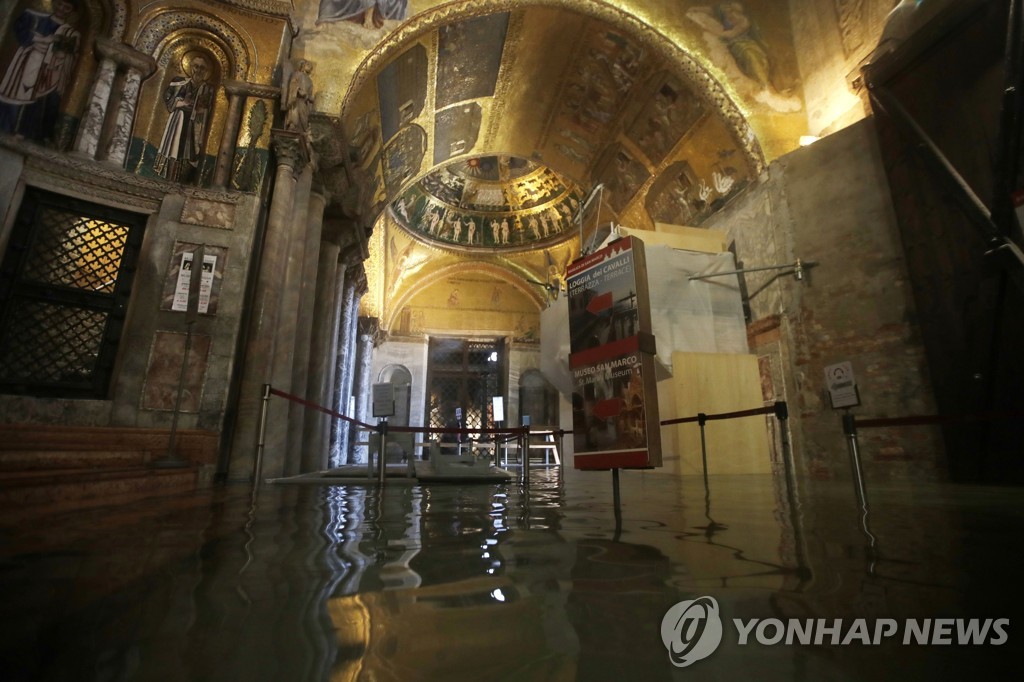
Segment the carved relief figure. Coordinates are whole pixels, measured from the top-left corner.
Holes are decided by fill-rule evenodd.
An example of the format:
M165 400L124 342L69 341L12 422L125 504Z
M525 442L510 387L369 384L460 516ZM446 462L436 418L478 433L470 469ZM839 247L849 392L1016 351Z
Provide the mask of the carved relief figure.
M190 181L201 160L212 107L214 90L209 82L210 64L204 56L192 55L183 66L184 76L172 79L164 93L164 103L170 114L166 123L154 167L159 174L172 181Z
M26 8L14 22L12 28L18 47L0 83L0 131L10 133L41 141L52 132L56 122L60 102L77 60L80 46L80 34L73 24L77 17L75 2L71 0L54 0L51 14Z
M318 22L329 21L350 21L371 29L382 27L385 20L404 20L408 13L408 0L321 0L318 18Z
M313 68L312 62L302 59L298 61L296 69L287 75L287 80L285 86L282 90L282 108L285 112L285 129L302 133L309 133L309 116L313 106L313 83L310 75Z

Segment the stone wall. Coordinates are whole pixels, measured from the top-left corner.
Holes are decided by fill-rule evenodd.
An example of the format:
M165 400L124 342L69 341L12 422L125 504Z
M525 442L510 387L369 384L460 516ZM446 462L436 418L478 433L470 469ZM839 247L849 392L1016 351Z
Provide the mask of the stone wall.
M863 405L852 410L856 415L893 417L936 412L907 278L906 267L872 122L870 118L783 157L773 163L758 183L705 225L725 230L745 267L814 261L801 282L785 271L752 273L745 277L753 319L749 327L751 350L759 356L766 399L786 399L790 406L792 438L799 470L808 476L824 478L848 477L849 466L839 411L831 409L824 383L824 368L832 363L851 361ZM937 431L927 426L864 430L859 435L868 476L903 478L942 478L945 468L943 449Z
M62 156L24 144L12 143L0 155L0 170L6 181L0 184L0 215L6 215L0 243L5 244L25 186L30 186L99 204L118 207L148 216L114 368L106 398L89 400L0 395L0 423L60 426L133 428L167 432L173 422L187 334L191 331L177 426L182 430L195 429L216 435L223 431L244 309L246 288L259 207L259 196L202 190L141 178L100 164ZM197 252L199 247L217 259L207 312L195 314L173 309L175 288L183 251ZM199 277L192 277L192 286L197 287Z

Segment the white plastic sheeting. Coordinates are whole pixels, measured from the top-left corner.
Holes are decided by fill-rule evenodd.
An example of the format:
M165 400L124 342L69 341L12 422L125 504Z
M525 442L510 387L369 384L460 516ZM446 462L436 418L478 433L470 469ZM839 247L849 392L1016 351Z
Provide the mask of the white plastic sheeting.
M653 333L656 339L657 358L670 372L672 352L749 353L738 276L732 275L692 281L688 278L693 275L736 270L732 253L712 254L677 249L666 246L645 246ZM541 313L541 370L559 392L568 397L572 391L572 379L568 363L569 348L568 303L566 297L560 297Z

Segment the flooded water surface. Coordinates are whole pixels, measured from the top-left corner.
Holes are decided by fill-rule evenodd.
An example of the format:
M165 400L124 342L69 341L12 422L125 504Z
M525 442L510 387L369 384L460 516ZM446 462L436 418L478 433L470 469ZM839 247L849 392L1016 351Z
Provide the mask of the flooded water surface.
M677 479L660 473L621 472L621 508L613 505L612 474L553 468L533 470L529 484L361 485L277 484L253 492L244 485L111 507L1 519L2 680L817 680L1006 679L1019 670L1019 540L1024 529L1024 508L1017 490L889 483L868 487L869 513L861 509L849 482L786 482L769 476L745 476Z

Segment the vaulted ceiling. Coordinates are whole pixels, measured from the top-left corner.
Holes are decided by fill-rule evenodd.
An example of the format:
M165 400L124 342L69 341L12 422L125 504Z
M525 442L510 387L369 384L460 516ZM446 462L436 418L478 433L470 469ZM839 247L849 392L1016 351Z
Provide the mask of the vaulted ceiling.
M346 197L373 233L367 271L372 293L363 299L364 312L396 325L405 301L455 273L502 281L542 307L564 266L579 253L580 210L588 197L597 197L587 221L653 229L657 223L697 226L757 178L773 154L792 149L807 125L788 15L772 2L720 3L712 7L685 1L468 0L464 2L410 4L410 15L374 29L364 22L323 23L299 37L300 53L318 61L318 110L329 113L336 105L347 149L344 170L359 195ZM338 55L359 55L357 65L345 67Z

